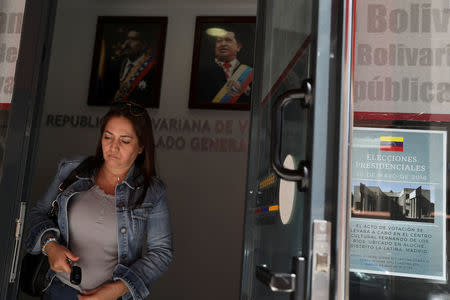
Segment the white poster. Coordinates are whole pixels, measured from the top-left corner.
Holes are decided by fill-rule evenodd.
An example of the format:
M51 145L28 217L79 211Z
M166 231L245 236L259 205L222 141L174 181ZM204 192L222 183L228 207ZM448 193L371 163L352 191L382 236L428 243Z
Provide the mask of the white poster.
M0 3L0 108L8 108L11 101L13 91L15 71L21 34L21 33L25 0L2 0Z
M427 119L448 121L450 112L450 5L450 1L419 0L383 1L377 0L357 0L354 57L354 110L356 115L376 112L383 118L383 113L436 116Z
M436 280L447 280L446 269L446 179L447 131L376 128L360 128L353 130L352 165L352 204L350 254L350 270L356 272L431 279Z

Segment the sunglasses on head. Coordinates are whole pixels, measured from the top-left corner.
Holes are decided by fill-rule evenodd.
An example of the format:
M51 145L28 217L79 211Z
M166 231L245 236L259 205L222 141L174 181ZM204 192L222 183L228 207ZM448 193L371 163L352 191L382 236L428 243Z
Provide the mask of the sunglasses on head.
M130 101L116 101L118 102L113 102L111 105L111 107L117 108L122 110L123 109L128 109L130 113L131 114L135 116L143 116L146 112L145 108L142 106L134 102Z

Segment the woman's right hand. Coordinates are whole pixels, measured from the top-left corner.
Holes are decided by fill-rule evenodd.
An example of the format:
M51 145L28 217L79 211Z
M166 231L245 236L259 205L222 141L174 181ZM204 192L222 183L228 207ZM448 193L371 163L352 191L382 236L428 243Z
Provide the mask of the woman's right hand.
M51 269L56 272L64 272L70 275L71 271L71 266L68 260L75 261L79 260L79 257L74 255L70 250L56 242L49 242L45 247L45 251L48 257L50 268Z

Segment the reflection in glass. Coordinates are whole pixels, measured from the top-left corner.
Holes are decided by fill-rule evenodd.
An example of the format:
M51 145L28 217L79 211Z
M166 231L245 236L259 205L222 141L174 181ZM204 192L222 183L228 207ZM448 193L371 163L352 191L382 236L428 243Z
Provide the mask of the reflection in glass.
M450 128L450 83L448 40L450 29L448 22L449 1L422 1L406 0L382 1L362 0L356 2L355 20L353 70L353 104L355 129L352 150L351 236L350 249L366 246L371 240L381 248L373 254L368 250L360 251L359 270L351 267L354 256L350 255L350 299L380 300L389 299L449 299L450 289L448 282L449 262L448 223L449 205L448 166L448 138L444 138L442 143L437 143L437 138L430 137L435 133L446 135ZM374 138L370 130L397 130L395 134L385 134ZM391 270L403 265L403 271L398 274ZM361 151L365 148L377 153L378 157L369 156L369 150ZM417 140L412 144L413 132L419 132ZM405 162L395 162L396 158L410 160ZM365 134L361 134L360 128L366 128ZM382 173L383 179L377 178Z

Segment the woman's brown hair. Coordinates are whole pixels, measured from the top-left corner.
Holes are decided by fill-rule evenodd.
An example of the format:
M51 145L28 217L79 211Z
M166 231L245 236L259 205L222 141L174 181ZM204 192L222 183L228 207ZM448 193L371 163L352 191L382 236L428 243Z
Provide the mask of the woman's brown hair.
M102 119L100 130L101 135L98 142L96 151L92 162L94 168L100 168L104 161L101 140L106 126L110 119L117 117L123 117L131 122L139 143L139 146L143 147L143 151L137 157L135 161L135 166L140 172L144 176L143 189L145 191L151 183L154 176L156 176L155 163L155 149L153 133L151 120L145 108L131 101L121 101L113 103L110 109ZM141 198L136 203L137 207L143 201L144 193Z

